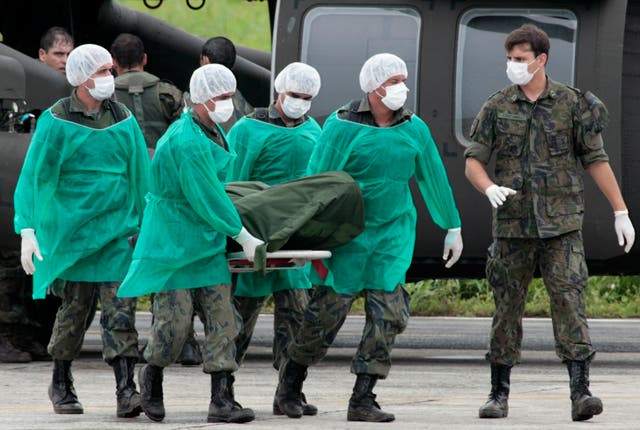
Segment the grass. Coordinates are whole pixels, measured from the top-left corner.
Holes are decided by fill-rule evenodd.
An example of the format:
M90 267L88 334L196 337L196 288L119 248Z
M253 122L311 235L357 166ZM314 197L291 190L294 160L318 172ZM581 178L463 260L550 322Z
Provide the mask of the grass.
M488 317L493 315L494 307L491 289L485 280L449 279L447 280L428 280L406 285L407 290L411 293L411 314L427 316L467 316ZM590 278L584 293L587 315L591 318L640 318L640 276L595 276ZM525 312L526 317L550 317L549 297L541 279L534 279L529 287Z
M492 317L494 310L494 306L491 288L484 279L438 279L406 284L406 288L411 295L410 307L412 316ZM595 276L590 278L584 293L588 318L640 318L640 276ZM529 287L525 312L525 317L550 317L549 297L541 279L534 279ZM351 314L364 314L364 299L358 298L354 303L351 310ZM149 310L149 295L138 299L138 310ZM268 297L262 312L273 312L273 298Z
M144 12L195 35L206 37L224 36L239 45L271 52L271 38L269 24L269 17L267 1L228 0L212 0L204 1L204 6L199 10L193 10L188 7L185 0L164 0L158 9L148 9L141 0L117 0L121 4L131 9ZM195 5L199 5L202 0L188 0ZM159 0L148 0L151 5L157 4Z

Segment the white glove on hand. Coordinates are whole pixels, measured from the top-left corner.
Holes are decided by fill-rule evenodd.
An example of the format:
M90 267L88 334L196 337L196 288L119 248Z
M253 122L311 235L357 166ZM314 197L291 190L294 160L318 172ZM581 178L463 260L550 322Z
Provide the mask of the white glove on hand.
M445 239L444 245L443 260L447 261L445 265L446 268L450 268L457 262L461 255L463 248L463 243L461 235L461 228L452 228L454 229L449 229Z
M507 187L499 186L497 184L493 184L485 190L485 194L488 198L492 206L496 208L504 203L510 195L516 195L517 191Z
M21 229L22 244L21 242L21 264L26 274L31 275L35 272L35 265L33 259L33 255L35 254L39 261L43 261L38 242L36 238L34 229L31 228Z
M626 241L626 246L624 247L625 253L629 252L633 245L635 240L635 231L633 226L628 215L628 210L614 212L615 218L614 228L617 235L619 245L624 246Z
M255 237L249 233L243 226L239 234L233 238L237 243L241 245L246 256L248 260L253 262L255 254L256 248L260 245L264 244L263 241Z

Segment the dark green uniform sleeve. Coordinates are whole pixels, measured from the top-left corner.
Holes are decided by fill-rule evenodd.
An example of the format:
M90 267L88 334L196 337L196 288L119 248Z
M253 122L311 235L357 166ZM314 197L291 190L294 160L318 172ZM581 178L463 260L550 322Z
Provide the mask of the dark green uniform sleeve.
M602 132L608 124L609 119L609 115L604 103L600 100L592 93L588 91L585 93L579 93L574 114L574 138L576 154L585 168L596 162L605 161L610 160L604 149L604 143L602 137Z
M495 109L491 100L487 100L482 107L472 124L470 132L470 137L472 142L467 148L464 153L465 157L472 157L487 165L492 155L495 135L494 130L494 123Z

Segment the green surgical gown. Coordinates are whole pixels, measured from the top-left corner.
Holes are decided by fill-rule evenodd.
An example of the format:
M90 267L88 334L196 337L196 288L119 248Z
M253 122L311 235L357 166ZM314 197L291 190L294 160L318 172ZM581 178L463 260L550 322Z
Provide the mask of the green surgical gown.
M151 184L141 229L129 271L118 292L119 297L132 297L165 290L184 289L226 284L231 282L225 254L227 236L236 236L242 228L240 217L224 189L224 182L233 155L208 138L192 118L190 112L186 112L172 125L158 142L151 166Z
M128 269L132 252L127 239L138 231L144 206L144 196L148 188L149 160L143 136L134 118L130 113L126 119L103 129L94 129L55 117L48 109L40 117L26 156L14 196L15 212L14 225L17 233L24 228L34 228L44 261L35 260L36 270L33 281L33 298L45 298L47 287L57 278L70 281L101 282L122 281Z
M365 209L365 231L350 242L333 250L331 259L326 261L330 274L325 283L313 278L316 283L332 286L336 292L343 294L354 294L366 289L391 291L405 282L405 275L410 265L415 244L416 212L409 185L410 178L415 177L424 200L434 222L443 229L460 227L461 223L444 167L427 125L415 114L408 120L390 127L380 128L339 119L334 111L327 120L310 159L307 173L314 174L330 170L343 170L352 176L362 189Z
M246 117L238 121L229 132L228 139L230 147L237 155L228 179L232 181L259 181L272 185L299 178L305 175L307 164L315 143L322 129L313 118L309 118L303 123L295 127L285 127ZM309 266L293 270L276 271L266 274L250 273L239 274L233 295L241 297L263 297L275 292L295 288L311 288L311 283L308 278Z

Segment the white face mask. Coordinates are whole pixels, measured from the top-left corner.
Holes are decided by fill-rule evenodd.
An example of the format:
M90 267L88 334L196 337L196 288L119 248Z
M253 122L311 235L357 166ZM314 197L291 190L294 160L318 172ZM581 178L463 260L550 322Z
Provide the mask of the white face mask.
M403 82L385 87L386 95L381 100L383 104L393 111L395 111L403 107L406 101L407 97L407 93L409 90ZM381 95L376 92L376 94Z
M87 88L89 93L94 99L99 100L105 100L109 98L113 95L115 87L114 78L112 74L107 76L94 78L90 78L94 83L94 88Z
M311 104L311 100L307 100L299 98L295 98L285 95L284 100L281 104L282 109L284 113L288 118L295 119L299 119L310 110Z
M507 61L507 67L506 72L508 77L511 82L517 85L525 85L529 83L532 79L534 75L540 68L536 69L533 73L528 72L528 66L535 62L535 58L531 63L524 63L511 61Z
M208 113L211 120L215 123L223 123L229 120L232 115L234 111L232 99L228 98L230 99L220 100L215 102L215 110L211 112L208 108L206 104L203 104Z

